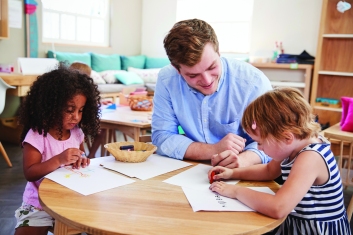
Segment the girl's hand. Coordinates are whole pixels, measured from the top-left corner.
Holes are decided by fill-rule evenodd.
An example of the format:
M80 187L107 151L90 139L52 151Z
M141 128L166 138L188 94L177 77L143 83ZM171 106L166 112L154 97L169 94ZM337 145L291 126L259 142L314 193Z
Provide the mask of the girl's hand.
M217 167L213 167L208 173L208 177L211 183L212 182L216 180L225 179L230 179L232 175L232 169L227 168L219 166L215 166ZM211 179L212 175L212 172L215 172L214 176L213 174L213 179Z
M232 198L236 198L236 191L239 186L227 184L224 182L215 182L211 184L209 188L210 188L210 190L219 194L226 197Z
M89 160L86 159L88 158L82 159L84 158L80 155L84 152L77 148L71 148L67 149L60 154L58 155L60 164L63 165L69 165L73 164L73 168L79 168L79 167L82 163L85 166L89 164Z
M79 159L73 164L72 168L75 169L79 169L81 165L84 168L90 164L90 159L86 157L85 153L81 151L81 155Z

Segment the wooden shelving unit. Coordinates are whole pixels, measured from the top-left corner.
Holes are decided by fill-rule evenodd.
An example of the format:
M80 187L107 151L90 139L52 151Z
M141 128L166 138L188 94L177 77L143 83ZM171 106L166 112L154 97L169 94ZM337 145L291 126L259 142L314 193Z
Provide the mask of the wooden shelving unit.
M266 63L251 63L252 65L261 70L265 73L270 80L273 87L282 87L284 86L297 88L302 91L305 98L309 101L310 94L311 80L312 75L313 65L303 64L295 64L297 65L289 64ZM296 72L300 71L301 74L299 74L299 79L294 81L284 76L279 80L272 80L274 79L265 72L269 70L281 70L287 72L285 73L297 71Z
M334 108L316 105L315 101L317 97L321 97L339 99L344 96L353 97L353 10L351 9L343 13L339 12L337 9L337 0L324 0L322 6L321 21L318 42L317 54L316 55L310 102L313 108L315 113L319 115L319 123L325 123L329 122L331 126L339 122L341 118L342 110L341 108ZM349 3L353 5L353 0L348 0Z
M0 0L0 39L5 39L9 38L9 32L8 15L8 0Z

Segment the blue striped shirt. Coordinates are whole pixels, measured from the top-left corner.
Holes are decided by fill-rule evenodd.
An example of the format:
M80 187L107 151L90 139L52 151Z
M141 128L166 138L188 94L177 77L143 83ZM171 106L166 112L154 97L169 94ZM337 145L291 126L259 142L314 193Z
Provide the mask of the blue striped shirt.
M252 140L243 130L241 126L241 118L246 107L256 98L272 88L269 80L261 71L249 64L235 59L221 58L222 72L217 91L211 95L206 96L189 86L175 68L171 65L164 67L159 73L153 101L154 105L152 120L152 143L158 147L157 153L163 155L182 160L188 147L193 142L201 142L211 144L217 143L229 133L233 133L247 139L245 150L255 151L261 159L264 164L272 160L267 155L257 149L257 143ZM179 125L184 129L185 136L178 134L178 128Z
M299 152L298 154L304 151L314 151L321 155L325 162L329 171L329 179L325 184L317 186L312 186L303 198L294 209L295 211L290 214L281 226L277 228L275 233L276 235L283 234L289 235L292 234L326 234L330 235L337 234L351 234L346 212L344 205L342 186L339 170L332 152L329 143L315 143L309 145ZM281 163L282 175L283 180L286 181L289 175L296 158L289 163L285 160Z

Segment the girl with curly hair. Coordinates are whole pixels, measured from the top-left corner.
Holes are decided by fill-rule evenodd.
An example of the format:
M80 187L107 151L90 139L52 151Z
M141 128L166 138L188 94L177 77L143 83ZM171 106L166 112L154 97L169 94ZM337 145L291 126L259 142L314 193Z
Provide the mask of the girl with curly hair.
M62 166L69 165L76 169L89 165L90 161L85 155L83 141L86 140L88 135L94 138L99 130L100 126L99 116L100 96L96 86L91 77L60 65L60 67L42 75L34 82L20 108L19 122L23 127L21 138L23 150L23 168L25 177L28 181L23 196L23 202L21 207L15 211L15 215L17 222L15 235L28 234L47 234L50 227L53 227L54 219L42 209L38 199L38 188L44 176Z

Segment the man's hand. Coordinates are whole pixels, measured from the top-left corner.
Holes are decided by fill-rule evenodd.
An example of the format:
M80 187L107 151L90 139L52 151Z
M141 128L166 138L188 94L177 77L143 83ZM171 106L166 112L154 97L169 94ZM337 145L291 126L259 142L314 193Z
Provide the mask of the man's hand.
M244 167L256 164L260 164L261 160L259 156L254 152L250 151L245 151L239 154L235 154L234 152L230 150L226 150L218 154L213 155L211 158L211 165L214 166L223 166L229 168L235 168Z
M240 159L237 154L230 150L226 150L218 154L213 155L211 158L211 165L214 166L221 166L229 168L236 168L241 166Z
M224 137L216 144L215 145L216 148L218 153L228 150L230 150L234 152L235 154L239 154L244 150L245 146L246 139L245 139L240 136L236 135L232 133L229 133Z

